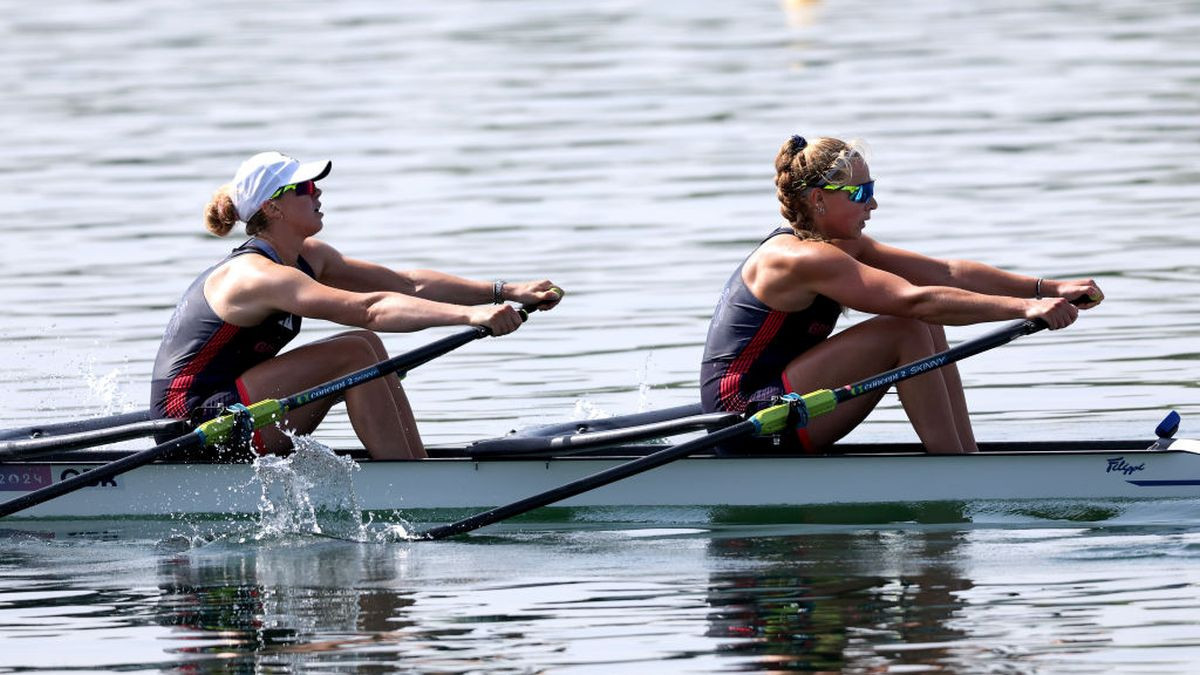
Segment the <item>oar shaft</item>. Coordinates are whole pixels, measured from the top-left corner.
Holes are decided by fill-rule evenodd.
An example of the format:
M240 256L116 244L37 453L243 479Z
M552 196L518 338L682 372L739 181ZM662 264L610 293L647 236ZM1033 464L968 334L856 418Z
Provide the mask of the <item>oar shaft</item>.
M189 427L187 421L165 418L143 421L110 428L104 428L52 436L27 438L22 440L0 441L0 462L7 462L42 454L78 449L113 443L156 434L185 434Z
M186 421L157 418L151 409L104 418L0 430L0 462L16 460L45 453L78 449L174 431L185 433L190 425ZM472 327L400 356L362 370L335 382L324 384L286 399L281 403L292 403L285 408L292 409L305 402L343 391L357 384L403 369L413 369L469 341L490 334L484 327ZM537 308L530 306L520 308L523 319Z
M1039 331L1047 327L1044 322L1032 320L1020 320L973 339L969 340L947 350L898 367L894 369L833 390L838 402L843 402L878 389L888 387L896 382L914 377L923 373L1003 345L1019 337Z
M545 492L449 524L428 529L416 536L425 539L439 539L467 532L574 496L606 485L665 464L704 448L710 447L727 439L731 439L754 432L756 427L751 421L745 421L710 433L705 436L587 476Z
M1027 335L1048 328L1047 324L1039 320L1019 320L946 350L856 382L831 390L826 389L814 391L803 395L789 394L784 397L786 401L779 405L763 408L749 419L758 425L757 435L768 435L782 432L792 421L794 417L799 420L799 426L806 424L807 419L829 413L839 404L880 389L1008 343L1020 336Z
M471 328L446 336L429 344L360 370L333 381L328 382L290 396L280 401L285 411L290 410L310 402L337 394L359 384L400 371L410 370L476 339L489 335L490 331L484 327L472 326Z
M25 427L0 430L0 441L18 441L53 437L74 434L130 425L156 419L155 415L149 410L142 410L109 416L54 423L34 425Z

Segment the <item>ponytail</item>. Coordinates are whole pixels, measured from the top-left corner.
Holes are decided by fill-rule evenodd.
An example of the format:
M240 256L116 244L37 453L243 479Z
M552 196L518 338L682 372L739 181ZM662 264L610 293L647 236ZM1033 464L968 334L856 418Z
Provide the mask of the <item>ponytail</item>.
M216 190L205 208L205 224L208 231L220 237L226 236L238 222L239 218L231 193L232 185L226 184ZM248 235L253 236L265 229L268 224L268 219L263 210L259 209L250 219L245 228Z
M226 236L236 224L238 220L237 211L230 193L231 185L227 184L222 186L214 193L205 208L205 224L208 231L220 237Z

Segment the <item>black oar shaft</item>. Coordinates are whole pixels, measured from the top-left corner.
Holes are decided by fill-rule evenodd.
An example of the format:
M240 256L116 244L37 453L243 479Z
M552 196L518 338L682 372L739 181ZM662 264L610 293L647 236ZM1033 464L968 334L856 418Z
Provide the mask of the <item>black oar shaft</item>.
M156 418L151 409L104 418L0 430L0 462L11 461L46 453L78 449L174 431L185 433L189 425L186 421ZM467 342L490 334L484 327L472 327L353 374L342 381L324 384L281 401L290 409L333 393L339 393L355 385L396 371L395 363L404 369L413 369ZM523 319L537 308L530 306L520 308Z
M484 327L474 326L468 329L446 336L429 344L360 370L333 381L316 386L283 399L279 401L285 410L290 410L310 402L338 394L359 384L403 370L410 370L476 339L489 335L490 331Z
M1042 321L1021 320L944 351L835 390L820 390L807 394L792 401L761 410L749 419L710 433L705 436L605 470L542 493L448 524L431 528L415 536L424 539L440 539L471 531L658 467L691 454L745 435L779 433L785 429L793 406L800 406L805 418L824 414L834 409L837 404L1007 343L1018 337L1035 332L1047 327Z
M445 525L428 529L417 536L421 538L439 539L471 531L577 495L657 467L702 449L708 448L723 441L755 432L755 425L749 421L745 421L710 433L705 436L593 474L531 497Z
M914 377L923 373L1003 345L1019 337L1039 331L1047 327L1044 322L1032 320L1020 320L958 345L947 350L901 366L891 370L833 390L838 402L844 402L858 396L881 388L885 388L896 382Z
M109 416L54 423L34 425L25 427L0 430L0 441L17 441L48 438L58 436L69 435L131 425L146 422L158 418L149 409Z
M189 424L183 420L163 418L143 421L125 425L64 434L53 436L28 438L21 440L0 441L0 462L7 462L41 454L79 449L128 440L161 433L178 435L187 432Z

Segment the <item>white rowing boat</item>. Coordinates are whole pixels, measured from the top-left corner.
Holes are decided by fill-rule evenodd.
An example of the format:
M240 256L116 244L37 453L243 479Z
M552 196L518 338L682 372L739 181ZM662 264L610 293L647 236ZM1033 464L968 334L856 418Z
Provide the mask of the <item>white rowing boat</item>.
M798 507L822 505L1044 500L1147 500L1200 498L1200 441L1161 438L1158 442L1132 441L985 444L980 454L933 457L910 445L846 446L841 455L692 456L573 497L560 504L571 507ZM397 512L401 516L425 509L481 509L505 504L540 493L665 447L663 445L613 447L569 456L471 458L465 455L471 448L445 449L432 459L415 461L372 461L361 457L350 474L356 506L364 511ZM260 508L263 486L251 464L155 462L30 508L14 518L165 517L186 514L256 514ZM121 453L86 451L0 465L0 497L11 498L96 468L119 457Z
M984 445L980 453L963 456L928 456L917 448L898 445L840 447L836 456L798 456L772 452L726 456L711 453L717 448L782 433L859 396L1003 344L1047 327L1039 321L1018 321L947 350L842 387L789 396L745 419L727 413L700 414L696 405L608 420L568 423L447 450L421 461L363 461L342 483L331 509L402 513L428 509L490 509L417 534L434 539L460 534L552 504L570 507L790 507L995 501L1195 499L1200 496L1200 442L1172 439L1179 417L1173 413L1156 429L1157 441L1099 441ZM271 458L253 463L170 462L167 458L209 451L277 420L287 411L390 373L401 373L487 334L477 326L283 399L265 399L186 430L182 421L149 419L149 412L92 422L58 424L0 431L0 491L9 493L0 506L0 517L49 518L247 514L258 512L273 479L254 485ZM165 432L173 438L149 449L117 456L86 452L50 453ZM292 495L321 488L331 476L320 469L285 486ZM675 446L634 446L630 443L704 429L708 434Z

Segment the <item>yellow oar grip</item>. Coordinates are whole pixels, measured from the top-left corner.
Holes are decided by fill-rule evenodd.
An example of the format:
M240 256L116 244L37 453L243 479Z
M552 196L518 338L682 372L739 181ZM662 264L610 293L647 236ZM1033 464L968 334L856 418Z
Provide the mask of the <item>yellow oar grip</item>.
M194 433L198 434L206 447L220 444L228 438L235 425L237 414L224 414L197 426ZM280 401L275 399L267 399L246 407L251 417L252 428L256 430L281 419L285 411Z
M764 409L753 415L750 420L754 422L759 436L781 433L787 429L791 406L797 404L803 407L804 413L801 417L801 426L807 423L807 419L827 413L833 410L837 404L837 399L833 391L826 389L822 389L801 396L789 395L785 397L785 402Z
M808 412L809 417L819 416L832 411L837 405L837 400L833 391L828 389L823 389L812 392L801 397Z

